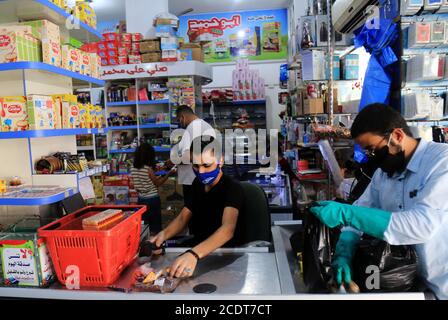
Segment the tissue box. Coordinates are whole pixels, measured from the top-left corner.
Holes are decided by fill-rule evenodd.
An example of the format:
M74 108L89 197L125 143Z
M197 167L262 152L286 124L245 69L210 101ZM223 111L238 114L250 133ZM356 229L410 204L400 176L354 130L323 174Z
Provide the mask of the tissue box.
M30 130L37 130L54 129L53 101L50 96L36 95L27 95L27 109L29 126Z
M342 60L343 62L343 79L346 80L355 80L359 79L359 55L353 54L349 54Z

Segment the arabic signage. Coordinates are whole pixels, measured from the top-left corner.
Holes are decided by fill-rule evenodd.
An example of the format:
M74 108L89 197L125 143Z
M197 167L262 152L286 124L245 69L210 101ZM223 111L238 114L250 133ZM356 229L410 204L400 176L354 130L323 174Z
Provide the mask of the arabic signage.
M170 77L175 77L196 76L208 79L212 79L212 67L196 61L182 61L184 62L155 63L109 66L102 67L101 72L101 79L106 80L126 79L145 78Z
M27 244L22 247L17 247L3 248L2 253L3 275L7 284L15 284L35 286L38 284L38 276L36 268L34 253L32 249Z
M204 46L205 62L209 63L226 62L232 61L242 57L252 60L275 60L287 58L288 29L288 18L287 9L253 11L226 13L207 14L189 15L181 16L180 21L179 36L183 38L185 42L208 41Z

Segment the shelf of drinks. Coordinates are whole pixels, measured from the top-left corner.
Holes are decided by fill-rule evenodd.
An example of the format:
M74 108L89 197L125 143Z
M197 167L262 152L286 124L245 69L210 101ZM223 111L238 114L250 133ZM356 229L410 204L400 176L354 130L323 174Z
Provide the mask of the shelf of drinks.
M27 20L39 20L43 19L48 20L58 25L61 29L69 31L71 37L83 42L92 42L101 40L102 38L101 32L81 21L70 14L63 9L48 0L8 0L6 1L0 1L0 20L9 22Z
M22 62L0 63L0 72L5 71L29 70L33 70L47 72L52 74L61 75L70 78L74 79L74 85L76 86L84 84L93 84L102 87L105 85L105 81L75 72L58 67L45 63L41 62L37 62L21 61Z
M46 192L46 196L32 196L32 188L28 187L24 187L12 193L12 195L8 194L4 196L0 194L0 206L38 206L47 205L59 202L73 195L76 191L72 188L57 188L54 193Z
M170 103L169 99L166 99L162 100L158 100L138 101L134 101L114 102L107 102L107 107L113 107L128 106L143 105L163 105L168 104Z
M108 129L104 128L96 129L98 128L90 129L85 128L81 129L59 129L37 130L32 130L9 132L0 132L0 139L11 139L34 138L55 137L62 136L80 135L89 134L102 134L107 133Z
M136 149L134 148L129 148L131 149L126 149L110 150L109 153L112 154L116 154L131 153L135 153ZM154 146L154 151L158 153L169 152L170 152L171 148L167 147L162 147L156 146L155 148Z

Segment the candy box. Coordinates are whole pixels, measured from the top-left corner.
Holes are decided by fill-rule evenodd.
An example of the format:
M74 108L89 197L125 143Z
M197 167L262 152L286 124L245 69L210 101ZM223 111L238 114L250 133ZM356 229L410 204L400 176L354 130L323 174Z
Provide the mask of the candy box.
M50 96L38 95L27 95L27 109L29 126L30 130L37 130L54 129L53 101Z
M122 33L121 36L121 41L124 42L132 42L132 34L128 33Z
M26 106L26 98L22 96L7 96L1 98L2 107L0 111L1 131L5 132L16 131L21 131L28 130L28 120Z
M118 59L120 65L124 65L128 64L128 56L119 56Z
M77 96L69 94L65 94L63 95L52 95L54 105L60 104L55 109L56 111L59 107L61 110L62 124L62 128L67 129L80 128L79 119L79 110L77 102Z

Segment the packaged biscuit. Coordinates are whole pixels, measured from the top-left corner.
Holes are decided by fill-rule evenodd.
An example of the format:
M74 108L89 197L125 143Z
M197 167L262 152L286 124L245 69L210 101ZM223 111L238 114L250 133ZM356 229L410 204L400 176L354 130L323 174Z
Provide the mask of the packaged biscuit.
M30 130L39 130L54 129L53 101L50 96L38 95L27 95L27 105L28 121Z
M26 98L22 96L7 96L0 99L1 103L0 117L1 125L1 131L5 132L16 131L21 131L28 130L28 118L26 108Z
M65 94L63 95L54 95L52 96L54 103L60 105L62 122L62 128L67 129L72 129L80 127L79 116L79 110L77 100L77 96L69 94Z

